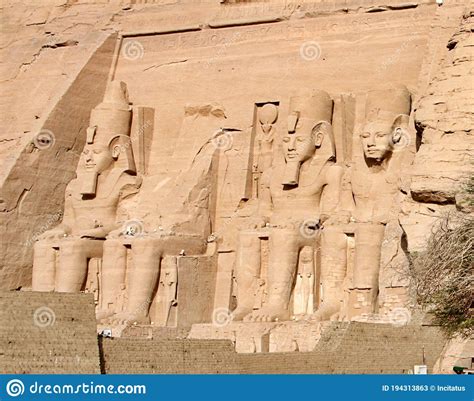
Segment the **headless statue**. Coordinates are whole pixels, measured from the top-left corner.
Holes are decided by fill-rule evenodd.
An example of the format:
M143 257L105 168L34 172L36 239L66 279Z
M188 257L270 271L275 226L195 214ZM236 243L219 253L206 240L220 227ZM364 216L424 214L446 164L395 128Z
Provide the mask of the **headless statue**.
M76 292L82 291L86 281L89 259L102 257L104 239L109 232L117 228L116 217L120 200L137 191L139 184L136 174L129 134L131 114L126 87L123 82L111 82L108 87L103 102L93 109L91 115L91 125L87 130L87 140L77 168L77 177L70 182L66 188L64 216L62 223L53 229L45 232L39 239L34 248L33 281L33 290L40 291Z

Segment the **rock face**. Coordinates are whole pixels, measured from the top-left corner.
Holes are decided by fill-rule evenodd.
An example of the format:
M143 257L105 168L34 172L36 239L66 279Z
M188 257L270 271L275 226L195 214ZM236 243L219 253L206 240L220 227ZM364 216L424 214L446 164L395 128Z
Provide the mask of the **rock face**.
M473 173L474 145L473 125L474 87L473 70L472 66L474 43L472 33L474 26L474 16L472 11L467 10L462 17L459 27L446 44L446 48L442 54L441 66L434 75L425 94L420 99L415 116L415 122L421 140L421 144L415 158L411 185L410 190L414 200L425 203L454 204L461 185L466 182Z
M368 2L264 2L165 0L141 2L84 1L47 1L33 12L13 1L3 3L2 13L5 21L2 120L0 159L2 164L0 288L94 293L98 319L107 326L122 327L132 324L188 330L199 338L229 338L229 330L214 330L235 321L242 344L263 344L271 334L272 350L307 351L315 345L304 337L307 332L317 340L322 322L352 320L406 325L411 317L407 269L409 252L421 250L432 225L443 212L455 209L470 212L461 195L462 183L473 174L473 10L466 3L453 1L441 6L430 0L410 3L388 0L383 4Z

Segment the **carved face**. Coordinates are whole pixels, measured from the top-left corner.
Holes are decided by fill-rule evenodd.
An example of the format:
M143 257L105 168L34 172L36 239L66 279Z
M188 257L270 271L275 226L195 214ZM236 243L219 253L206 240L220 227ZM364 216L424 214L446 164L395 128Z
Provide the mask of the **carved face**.
M365 126L364 131L360 135L365 156L368 159L383 160L392 150L392 128L390 124L376 123L371 123Z
M95 172L99 174L106 170L112 163L114 159L111 152L107 146L95 144L86 144L82 154L84 166L87 171Z
M313 156L315 152L315 136L313 132L314 124L314 120L301 118L297 122L294 132L287 132L289 133L283 137L283 149L286 161L299 162L301 163Z

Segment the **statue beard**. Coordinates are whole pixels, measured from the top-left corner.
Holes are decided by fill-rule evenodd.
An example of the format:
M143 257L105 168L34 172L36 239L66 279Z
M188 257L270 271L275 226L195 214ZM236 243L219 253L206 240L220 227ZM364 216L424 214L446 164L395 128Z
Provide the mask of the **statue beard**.
M92 197L96 195L97 184L98 176L99 174L95 171L86 171L81 174L80 178L82 182L80 194L83 196L86 197Z
M288 160L285 167L284 174L284 178L282 184L284 185L293 186L297 186L299 182L299 178L301 163L301 161L297 160Z

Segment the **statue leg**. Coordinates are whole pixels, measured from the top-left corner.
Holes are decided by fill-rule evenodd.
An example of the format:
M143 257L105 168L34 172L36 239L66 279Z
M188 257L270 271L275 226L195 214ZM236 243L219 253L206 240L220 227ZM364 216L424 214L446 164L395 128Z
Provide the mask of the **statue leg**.
M86 242L97 242L78 239L66 239L61 242L58 267L56 275L56 281L55 288L57 292L81 292L87 276L88 258L85 250L86 246Z
M385 226L381 224L361 224L356 228L355 235L355 260L353 284L356 298L352 297L351 303L351 307L355 313L354 315L359 315L365 313L374 313L377 299L379 286L378 287L381 256L381 247L384 236Z
M347 242L345 234L338 228L329 226L324 228L321 235L321 273L320 277L322 289L322 301L318 310L314 315L315 320L328 320L341 309L343 297L343 282L346 274L347 264Z
M45 241L39 241L34 244L34 255L32 279L32 287L33 291L54 291L55 276L56 253L52 243Z
M132 254L133 266L130 270L128 289L128 299L126 312L120 315L120 322L150 324L149 310L158 281L160 269L160 265L162 253L159 240L144 238L133 240L132 247Z
M255 232L244 232L239 233L239 241L237 253L236 266L237 296L237 307L232 314L234 320L241 320L247 315L252 312L255 300L254 293L255 286L260 273L261 255L260 240Z
M103 257L99 291L100 291L100 309L98 309L96 315L98 320L105 319L118 312L116 306L117 295L125 289L125 280L127 251L121 240L109 239L104 242L103 249Z
M267 322L279 320L285 320L289 318L289 303L291 291L297 266L300 243L299 232L293 230L275 229L271 232L270 239L270 254L267 281L267 286L268 298L264 307L248 316L243 320Z

